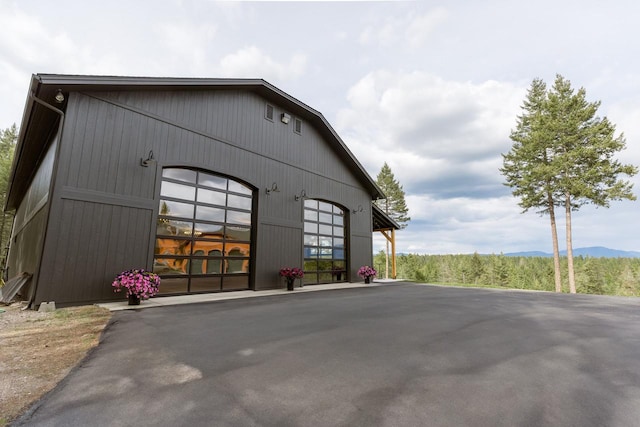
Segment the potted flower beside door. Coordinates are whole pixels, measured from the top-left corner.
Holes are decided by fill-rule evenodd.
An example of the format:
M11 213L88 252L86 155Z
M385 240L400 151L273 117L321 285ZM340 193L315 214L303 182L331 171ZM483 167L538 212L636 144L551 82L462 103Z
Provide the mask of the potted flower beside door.
M287 284L287 291L294 291L294 282L296 278L302 278L304 275L303 270L299 268L283 267L279 271L280 276L285 277Z
M133 269L124 271L117 276L112 284L115 293L126 289L126 294L130 305L139 305L142 299L147 299L155 295L158 291L160 283L160 278L157 274L141 269Z
M362 266L358 271L358 275L363 278L366 284L370 283L371 279L377 275L377 271L373 267L367 266Z

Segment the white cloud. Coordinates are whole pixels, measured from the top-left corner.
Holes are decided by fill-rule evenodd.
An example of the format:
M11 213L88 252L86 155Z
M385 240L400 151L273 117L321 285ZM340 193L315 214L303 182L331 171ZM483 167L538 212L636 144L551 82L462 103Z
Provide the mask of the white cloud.
M410 44L415 47L422 45L437 28L447 20L449 14L446 9L442 7L439 7L423 15L419 15L412 19L406 28L405 35Z
M226 56L220 62L220 71L223 76L236 77L261 77L267 80L282 81L299 77L305 71L307 60L306 55L300 54L295 54L285 63L281 63L276 61L257 47L253 46L249 46Z
M459 192L469 191L470 196L480 183L490 181L498 186L498 192L504 192L499 183L501 179L498 169L501 162L500 154L510 148L509 134L519 112L519 106L526 90L513 84L491 81L475 84L468 82L447 81L437 76L418 71L409 73L377 71L366 75L350 89L347 96L349 106L338 113L337 127L355 154L363 159L363 163L377 170L386 160L399 178L414 190L437 193L451 191L441 186L446 180L453 186L461 179ZM413 184L430 185L434 188L416 189Z
M481 253L512 252L530 248L545 250L550 249L550 233L548 217L540 217L533 213L522 214L514 199L510 197L475 199L462 197L449 199L435 199L427 195L408 195L406 199L412 220L406 229L398 232L396 238L398 252L409 253ZM384 238L375 236L374 251L384 248Z
M380 19L363 29L358 39L359 42L364 45L379 45L385 47L403 48L406 45L413 48L422 46L440 25L445 22L448 17L448 13L446 9L442 7L438 7L425 13L420 14L410 13L401 17L395 16L386 16Z
M164 56L170 58L171 64L180 66L181 69L185 63L192 70L190 74L195 74L206 75L208 66L210 47L214 41L217 31L216 26L208 23L195 25L191 22L186 21L181 23L173 22L168 22L158 25L155 30L159 39L158 44L158 50L165 50L166 52Z
M4 129L15 122L20 125L21 106L23 105L29 83L31 74L37 70L41 72L50 72L60 67L59 62L62 57L66 59L75 56L78 48L67 34L60 30L50 31L43 23L41 19L23 12L12 3L2 4L2 11L0 15L0 26L3 30L3 35L0 39L0 90L5 98L5 102L0 106L0 116L7 121L0 123L0 127Z
M603 112L612 123L616 125L616 135L623 133L626 140L626 149L618 154L617 158L624 163L630 163L640 168L640 108L636 101L626 101L610 106L608 112ZM635 194L640 193L640 174L635 176L632 180L635 184Z
M5 7L0 17L0 25L3 29L3 35L0 39L0 48L3 52L2 62L25 65L34 63L42 59L43 54L47 56L54 55L58 52L69 51L71 42L65 34L60 32L51 33L42 25L40 19L23 13L13 5L9 5L9 8ZM44 43L45 49L41 49Z
M399 146L412 151L435 157L461 153L466 156L489 153L497 147L502 147L509 134L525 92L525 88L517 87L512 84L489 81L479 84L465 82L447 81L437 76L418 71L409 73L382 71L376 71L364 77L349 90L348 97L350 108L340 111L339 126L355 127L361 132L371 135L383 135L382 140L387 146ZM453 151L449 145L453 142L457 143Z
M368 44L379 44L383 46L388 46L393 44L397 40L401 26L401 21L395 18L386 18L386 22L376 25L369 26L362 31L358 39L360 43L367 45Z

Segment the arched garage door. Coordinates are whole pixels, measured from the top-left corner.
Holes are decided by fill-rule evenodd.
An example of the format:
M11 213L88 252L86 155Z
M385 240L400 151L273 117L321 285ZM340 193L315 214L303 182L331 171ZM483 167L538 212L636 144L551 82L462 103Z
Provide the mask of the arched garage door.
M346 281L347 255L345 241L345 211L338 206L324 201L307 199L304 202L304 275L303 280L305 284L316 284Z
M165 168L162 175L161 194L156 233L154 271L161 276L160 294L177 294L250 289L249 270L251 247L252 189L241 183L222 176L184 168Z

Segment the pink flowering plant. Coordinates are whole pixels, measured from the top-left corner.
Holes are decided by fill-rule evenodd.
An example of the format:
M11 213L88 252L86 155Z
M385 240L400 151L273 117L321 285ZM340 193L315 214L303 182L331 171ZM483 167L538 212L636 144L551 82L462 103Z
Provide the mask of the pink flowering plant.
M377 275L377 271L373 267L367 266L361 266L358 271L358 275L364 279L375 277Z
M115 292L121 292L122 290L126 290L126 296L133 295L137 296L141 299L147 299L157 294L160 283L160 278L157 274L141 269L134 269L130 270L124 271L115 278L112 284Z
M301 278L305 275L304 274L303 270L299 268L283 267L282 269L281 267L279 274L283 277L295 279L296 278Z

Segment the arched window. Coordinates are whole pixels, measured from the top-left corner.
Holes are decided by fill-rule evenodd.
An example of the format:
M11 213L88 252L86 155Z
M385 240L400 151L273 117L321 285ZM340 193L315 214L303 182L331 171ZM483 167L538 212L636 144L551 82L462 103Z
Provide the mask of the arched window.
M346 281L346 265L347 255L345 251L345 211L336 205L322 201L307 198L304 202L304 270L305 274L303 280L305 284L314 284Z
M207 292L227 290L249 289L249 268L251 248L252 206L252 189L241 183L225 177L186 168L163 168L158 220L157 224L154 269L162 278L160 294ZM231 264L232 268L222 268Z

